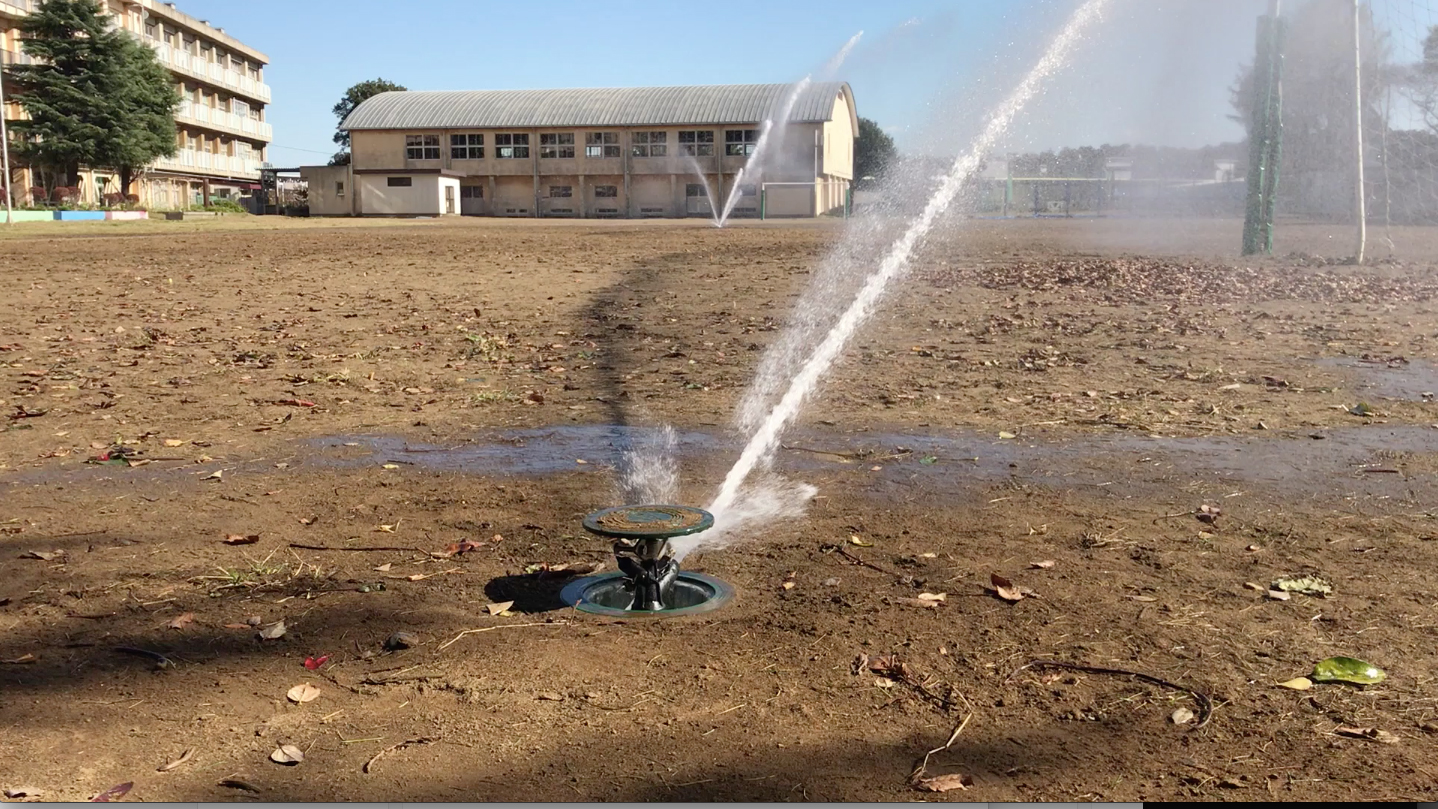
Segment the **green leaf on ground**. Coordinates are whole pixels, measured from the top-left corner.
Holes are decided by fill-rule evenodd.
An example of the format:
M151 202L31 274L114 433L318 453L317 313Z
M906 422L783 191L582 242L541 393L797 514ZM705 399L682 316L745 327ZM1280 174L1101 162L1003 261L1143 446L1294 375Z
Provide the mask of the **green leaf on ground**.
M1315 682L1341 682L1364 685L1378 683L1386 679L1386 672L1365 661L1344 657L1332 657L1319 662L1309 678Z

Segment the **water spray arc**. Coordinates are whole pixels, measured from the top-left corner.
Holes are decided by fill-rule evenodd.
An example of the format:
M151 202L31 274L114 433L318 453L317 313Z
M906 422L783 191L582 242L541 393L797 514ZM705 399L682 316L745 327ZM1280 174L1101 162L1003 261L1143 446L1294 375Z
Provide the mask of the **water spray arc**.
M781 436L861 324L865 322L892 281L903 274L917 245L957 197L965 181L977 169L1026 104L1036 96L1046 80L1064 64L1091 25L1099 18L1111 0L1087 0L1076 12L1050 46L1044 56L1005 101L993 111L979 137L956 159L921 213L894 244L831 329L800 368L777 405L759 425L708 510L714 514L721 532L732 530L733 513L747 481L757 468L768 467ZM696 541L679 546L679 558L700 543Z

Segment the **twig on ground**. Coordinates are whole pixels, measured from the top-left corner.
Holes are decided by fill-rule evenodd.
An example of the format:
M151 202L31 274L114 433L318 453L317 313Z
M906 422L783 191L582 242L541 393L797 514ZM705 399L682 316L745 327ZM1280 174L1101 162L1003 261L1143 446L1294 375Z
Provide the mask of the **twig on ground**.
M382 757L387 754L413 745L426 744L437 741L436 737L419 737L421 738L411 739L386 748L377 753L362 766L362 772L369 773L373 765Z
M1212 710L1212 701L1207 695L1192 688L1150 675L1127 670L1073 664L1056 661L1033 660L1017 669L1009 676L1010 680L1022 671L1032 668L1057 668L1088 673L1128 676L1152 684L1188 693L1195 701L1199 708L1198 722L1190 729L1196 730L1205 726L1210 721Z
M890 570L884 568L869 562L856 555L849 552L841 546L835 545L827 545L821 547L821 552L837 552L841 555L857 564L897 578L904 578L903 574Z
M969 712L955 728L945 745L927 752L922 761L912 773L909 780L910 784L915 784L923 778L928 763L932 755L949 749L973 717L973 713Z
M360 552L378 551L399 552L415 552L430 555L427 551L414 547L396 547L392 546L370 547L339 547L312 545L296 543L289 543L288 547L298 549L318 551L337 551Z
M506 624L463 631L453 638L438 647L436 651L441 651L466 636L496 630L508 628L518 628L544 626L568 626L569 622L534 622L519 624Z

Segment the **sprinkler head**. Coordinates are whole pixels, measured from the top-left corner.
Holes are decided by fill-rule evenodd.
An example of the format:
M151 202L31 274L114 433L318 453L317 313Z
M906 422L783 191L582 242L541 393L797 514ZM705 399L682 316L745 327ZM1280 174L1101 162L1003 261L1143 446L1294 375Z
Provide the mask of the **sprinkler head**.
M618 567L624 577L624 587L632 596L629 610L662 611L672 607L671 591L680 573L669 539L698 533L713 526L713 516L705 511L691 507L660 505L641 505L607 509L588 515L584 521L585 529L597 535L615 539L613 547Z

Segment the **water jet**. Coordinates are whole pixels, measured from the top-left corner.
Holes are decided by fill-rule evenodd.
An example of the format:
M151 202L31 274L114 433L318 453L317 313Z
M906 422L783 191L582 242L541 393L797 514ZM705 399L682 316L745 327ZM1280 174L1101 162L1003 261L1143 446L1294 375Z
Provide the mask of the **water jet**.
M579 579L565 587L561 593L562 601L584 612L613 616L681 616L712 611L731 601L735 591L730 585L707 575L680 570L670 539L702 533L714 525L714 516L703 509L669 505L638 505L609 508L588 515L583 522L585 529L595 535L614 540L613 548L619 572Z

